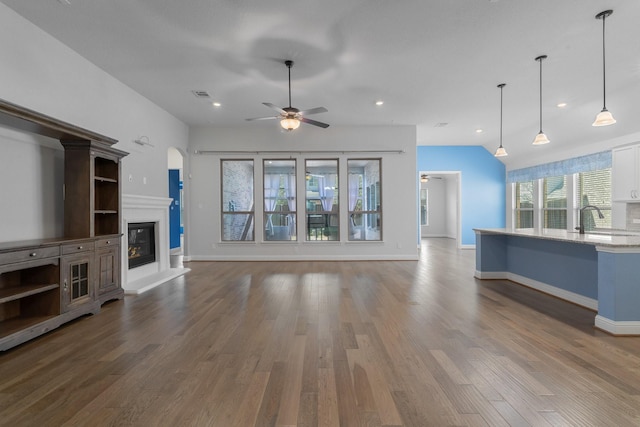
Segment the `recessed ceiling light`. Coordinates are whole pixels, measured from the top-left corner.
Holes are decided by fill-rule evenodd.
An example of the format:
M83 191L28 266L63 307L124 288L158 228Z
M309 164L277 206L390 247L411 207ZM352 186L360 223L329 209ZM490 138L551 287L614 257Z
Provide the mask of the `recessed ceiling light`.
M220 107L221 105L222 104L218 102L214 102L211 104L215 107Z
M71 4L70 0L58 0L59 3L66 6L72 5Z
M476 129L475 132L478 133L483 133L483 129Z
M565 102L561 102L557 104L557 107L562 108L563 108L567 106L567 103Z
M384 101L380 100L379 100L375 102L375 105L378 106L382 106L384 103Z

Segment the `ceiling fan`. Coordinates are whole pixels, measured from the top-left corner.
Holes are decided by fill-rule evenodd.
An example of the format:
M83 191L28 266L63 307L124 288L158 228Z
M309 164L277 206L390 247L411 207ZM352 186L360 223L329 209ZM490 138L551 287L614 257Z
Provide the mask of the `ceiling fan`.
M287 66L289 74L289 107L280 108L273 104L266 102L262 104L277 111L280 115L274 116L254 118L248 118L247 121L276 119L280 119L280 124L285 130L290 131L298 128L301 122L324 128L330 127L328 124L310 119L304 116L306 115L326 112L328 111L325 107L320 107L304 110L300 110L291 106L291 69L293 65L293 61L287 60L283 63Z
M442 179L442 177L436 176L430 176L426 174L422 174L420 177L420 182L425 183L429 181L431 179Z

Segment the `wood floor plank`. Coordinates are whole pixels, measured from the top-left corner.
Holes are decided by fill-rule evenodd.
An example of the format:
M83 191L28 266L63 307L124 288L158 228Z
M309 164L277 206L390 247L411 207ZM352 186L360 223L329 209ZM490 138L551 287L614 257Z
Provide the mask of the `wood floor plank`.
M474 278L475 251L457 249L454 240L436 238L422 240L418 261L282 262L191 262L190 273L147 292L103 305L98 315L84 317L0 355L0 426L211 426L215 427L284 426L375 426L496 426L543 425L639 427L640 423L640 337L612 337L592 327L596 313L505 280L481 281Z

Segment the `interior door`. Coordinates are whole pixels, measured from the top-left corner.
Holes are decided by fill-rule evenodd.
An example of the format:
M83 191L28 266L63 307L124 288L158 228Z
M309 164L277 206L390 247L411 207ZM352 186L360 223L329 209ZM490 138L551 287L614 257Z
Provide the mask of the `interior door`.
M168 169L169 183L169 197L173 199L170 206L169 217L170 241L170 249L176 248L180 247L180 226L181 222L180 215L180 184L179 169Z

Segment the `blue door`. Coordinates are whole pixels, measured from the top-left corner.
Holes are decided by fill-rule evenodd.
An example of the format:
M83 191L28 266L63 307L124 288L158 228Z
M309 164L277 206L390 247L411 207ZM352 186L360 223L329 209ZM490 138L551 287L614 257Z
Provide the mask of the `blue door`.
M169 196L172 200L170 207L169 217L170 239L170 247L171 249L180 247L181 222L180 213L180 185L179 170L175 169L169 169Z

